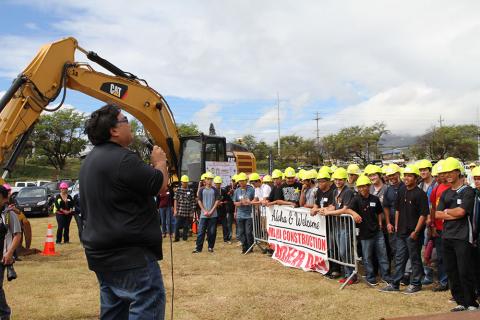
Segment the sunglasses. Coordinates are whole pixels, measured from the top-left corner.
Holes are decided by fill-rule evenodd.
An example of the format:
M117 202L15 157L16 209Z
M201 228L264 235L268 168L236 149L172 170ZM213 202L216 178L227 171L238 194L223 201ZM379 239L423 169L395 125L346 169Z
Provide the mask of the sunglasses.
M125 117L121 120L117 120L116 122L117 124L120 123L127 123L128 125L129 121L127 117Z

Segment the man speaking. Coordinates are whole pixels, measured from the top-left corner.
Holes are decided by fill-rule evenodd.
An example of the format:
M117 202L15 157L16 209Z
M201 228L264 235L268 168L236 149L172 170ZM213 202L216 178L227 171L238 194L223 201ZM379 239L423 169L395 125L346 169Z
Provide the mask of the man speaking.
M94 147L83 162L80 172L80 201L84 226L82 239L89 268L96 273L100 288L101 312L100 319L164 319L165 307L165 291L160 268L157 261L162 259L162 236L158 214L155 207L154 196L167 187L168 178L166 164L166 156L163 150L156 146L152 149L151 158L152 167L145 163L133 152L127 148L134 138L127 118L115 105L107 105L92 113L86 124L85 132Z

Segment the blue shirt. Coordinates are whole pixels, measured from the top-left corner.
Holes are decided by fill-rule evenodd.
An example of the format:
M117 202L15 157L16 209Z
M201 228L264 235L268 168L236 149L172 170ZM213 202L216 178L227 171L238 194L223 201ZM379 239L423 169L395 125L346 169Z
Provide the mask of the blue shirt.
M254 188L248 185L247 185L245 190L240 187L236 189L233 195L233 201L235 202L239 202L243 199L248 198L246 199L252 200L254 199L255 193ZM253 205L242 205L237 207L237 218L240 219L247 219L252 218L252 213Z
M199 199L202 203L205 210L209 211L214 205L217 200L220 200L220 194L218 190L212 187L208 188L204 187L200 189L199 194ZM202 210L200 218L216 218L217 216L217 210L215 209L211 216L205 216L205 212Z

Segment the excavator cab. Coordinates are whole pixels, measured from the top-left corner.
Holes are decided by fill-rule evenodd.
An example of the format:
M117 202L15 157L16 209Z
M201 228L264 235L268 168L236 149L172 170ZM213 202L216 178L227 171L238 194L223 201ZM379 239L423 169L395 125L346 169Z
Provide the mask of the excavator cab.
M225 137L211 136L202 134L198 136L187 136L179 138L181 146L180 151L179 172L179 176L184 175L188 175L191 181L198 182L202 173L206 172L206 161L223 162L227 162L226 145L226 141Z

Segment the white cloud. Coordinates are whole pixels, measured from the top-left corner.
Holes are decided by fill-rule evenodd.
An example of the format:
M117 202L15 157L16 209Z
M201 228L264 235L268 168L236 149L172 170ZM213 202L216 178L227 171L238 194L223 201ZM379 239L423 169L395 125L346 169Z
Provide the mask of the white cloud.
M198 125L199 129L208 135L210 123L213 123L218 132L217 124L221 123L222 119L217 113L223 108L219 105L215 104L208 104L198 111L193 114L192 118L192 122Z
M37 30L40 28L37 26L38 25L32 22L29 22L25 24L25 27L28 29L33 30Z
M321 132L325 133L353 123L366 124L374 120L384 120L391 131L402 133L421 132L435 122L441 113L448 123L465 123L471 121L471 108L475 108L480 86L480 41L480 2L464 0L454 1L355 1L275 0L255 1L162 1L155 4L145 0L137 0L134 5L125 0L108 1L44 0L25 4L58 14L51 31L76 36L81 46L97 53L120 67L144 78L162 94L209 101L245 99L271 99L278 91L289 112L282 115L282 131L309 134L315 130L315 121L311 120L296 127L290 124L302 114L316 112L307 107L318 101L332 99L348 109L321 116ZM0 37L0 77L14 78L38 50L40 44L54 39L7 35ZM262 112L253 127L235 128L237 132L272 130L276 124L276 108ZM215 116L198 114L194 120L207 132L209 123L224 121L227 130L230 125L215 112ZM81 62L87 59L79 54Z

